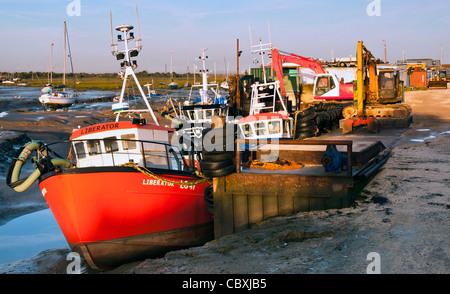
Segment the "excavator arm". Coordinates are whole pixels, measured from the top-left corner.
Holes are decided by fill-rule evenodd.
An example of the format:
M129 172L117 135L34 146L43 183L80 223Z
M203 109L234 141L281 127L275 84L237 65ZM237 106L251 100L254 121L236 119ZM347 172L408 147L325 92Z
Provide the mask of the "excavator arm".
M286 94L285 89L283 75L282 62L284 61L297 64L306 68L310 68L312 70L317 74L326 73L323 67L318 63L312 59L303 57L295 54L290 53L289 55L281 55L278 50L274 48L271 53L272 61L272 68L275 72L278 80L280 83L280 88L281 94L284 98Z

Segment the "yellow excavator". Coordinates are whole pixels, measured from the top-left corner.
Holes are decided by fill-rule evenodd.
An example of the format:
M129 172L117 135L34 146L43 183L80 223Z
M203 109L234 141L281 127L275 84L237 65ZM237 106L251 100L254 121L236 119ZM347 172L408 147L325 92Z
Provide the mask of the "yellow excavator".
M412 118L412 110L410 106L404 102L404 93L403 82L400 81L398 69L376 69L379 62L364 45L362 41L358 41L357 46L357 64L356 81L354 84L354 104L343 109L344 121L340 124L344 134L354 131L357 127L366 126L370 132L379 132L380 126L408 126Z

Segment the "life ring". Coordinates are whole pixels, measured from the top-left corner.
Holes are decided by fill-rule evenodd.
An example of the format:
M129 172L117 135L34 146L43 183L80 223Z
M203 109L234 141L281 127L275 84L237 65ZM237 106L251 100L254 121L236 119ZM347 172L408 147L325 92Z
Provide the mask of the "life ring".
M18 192L23 192L29 188L41 175L41 171L38 167L28 178L20 180L20 176L21 170L26 161L32 153L33 151L37 151L43 147L43 143L36 141L31 141L19 149L12 161L9 168L7 177L6 181L9 186ZM50 161L52 166L58 166L68 168L73 164L69 161L64 159L58 158L52 158Z

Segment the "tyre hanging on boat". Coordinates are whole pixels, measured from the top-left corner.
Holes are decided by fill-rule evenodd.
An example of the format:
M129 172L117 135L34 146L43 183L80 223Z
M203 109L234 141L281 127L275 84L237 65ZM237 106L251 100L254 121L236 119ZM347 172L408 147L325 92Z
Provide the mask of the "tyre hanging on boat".
M217 177L222 177L234 173L236 170L236 165L234 159L235 155L234 136L234 126L224 126L226 127L212 129L210 128L203 130L202 160L200 162L201 173L206 177L212 178Z
M213 189L213 185L210 185L205 189L204 194L204 201L207 207L208 211L212 214L214 214L214 204Z
M309 106L311 107L306 108L295 113L295 134L294 134L296 139L304 139L310 137L314 137L317 131L317 127L315 119L316 115L314 106Z

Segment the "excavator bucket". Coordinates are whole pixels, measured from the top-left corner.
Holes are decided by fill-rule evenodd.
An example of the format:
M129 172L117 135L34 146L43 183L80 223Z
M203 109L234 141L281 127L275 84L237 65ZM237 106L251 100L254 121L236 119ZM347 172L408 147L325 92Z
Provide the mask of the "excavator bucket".
M362 118L356 118L358 119L353 118L347 119L342 126L343 132L341 133L345 134L349 133L361 127L362 127L366 126L368 131L372 132L373 133L378 133L380 130L380 124L375 118L371 117L366 119Z
M445 80L430 80L429 83L428 88L431 89L447 89L447 81Z

